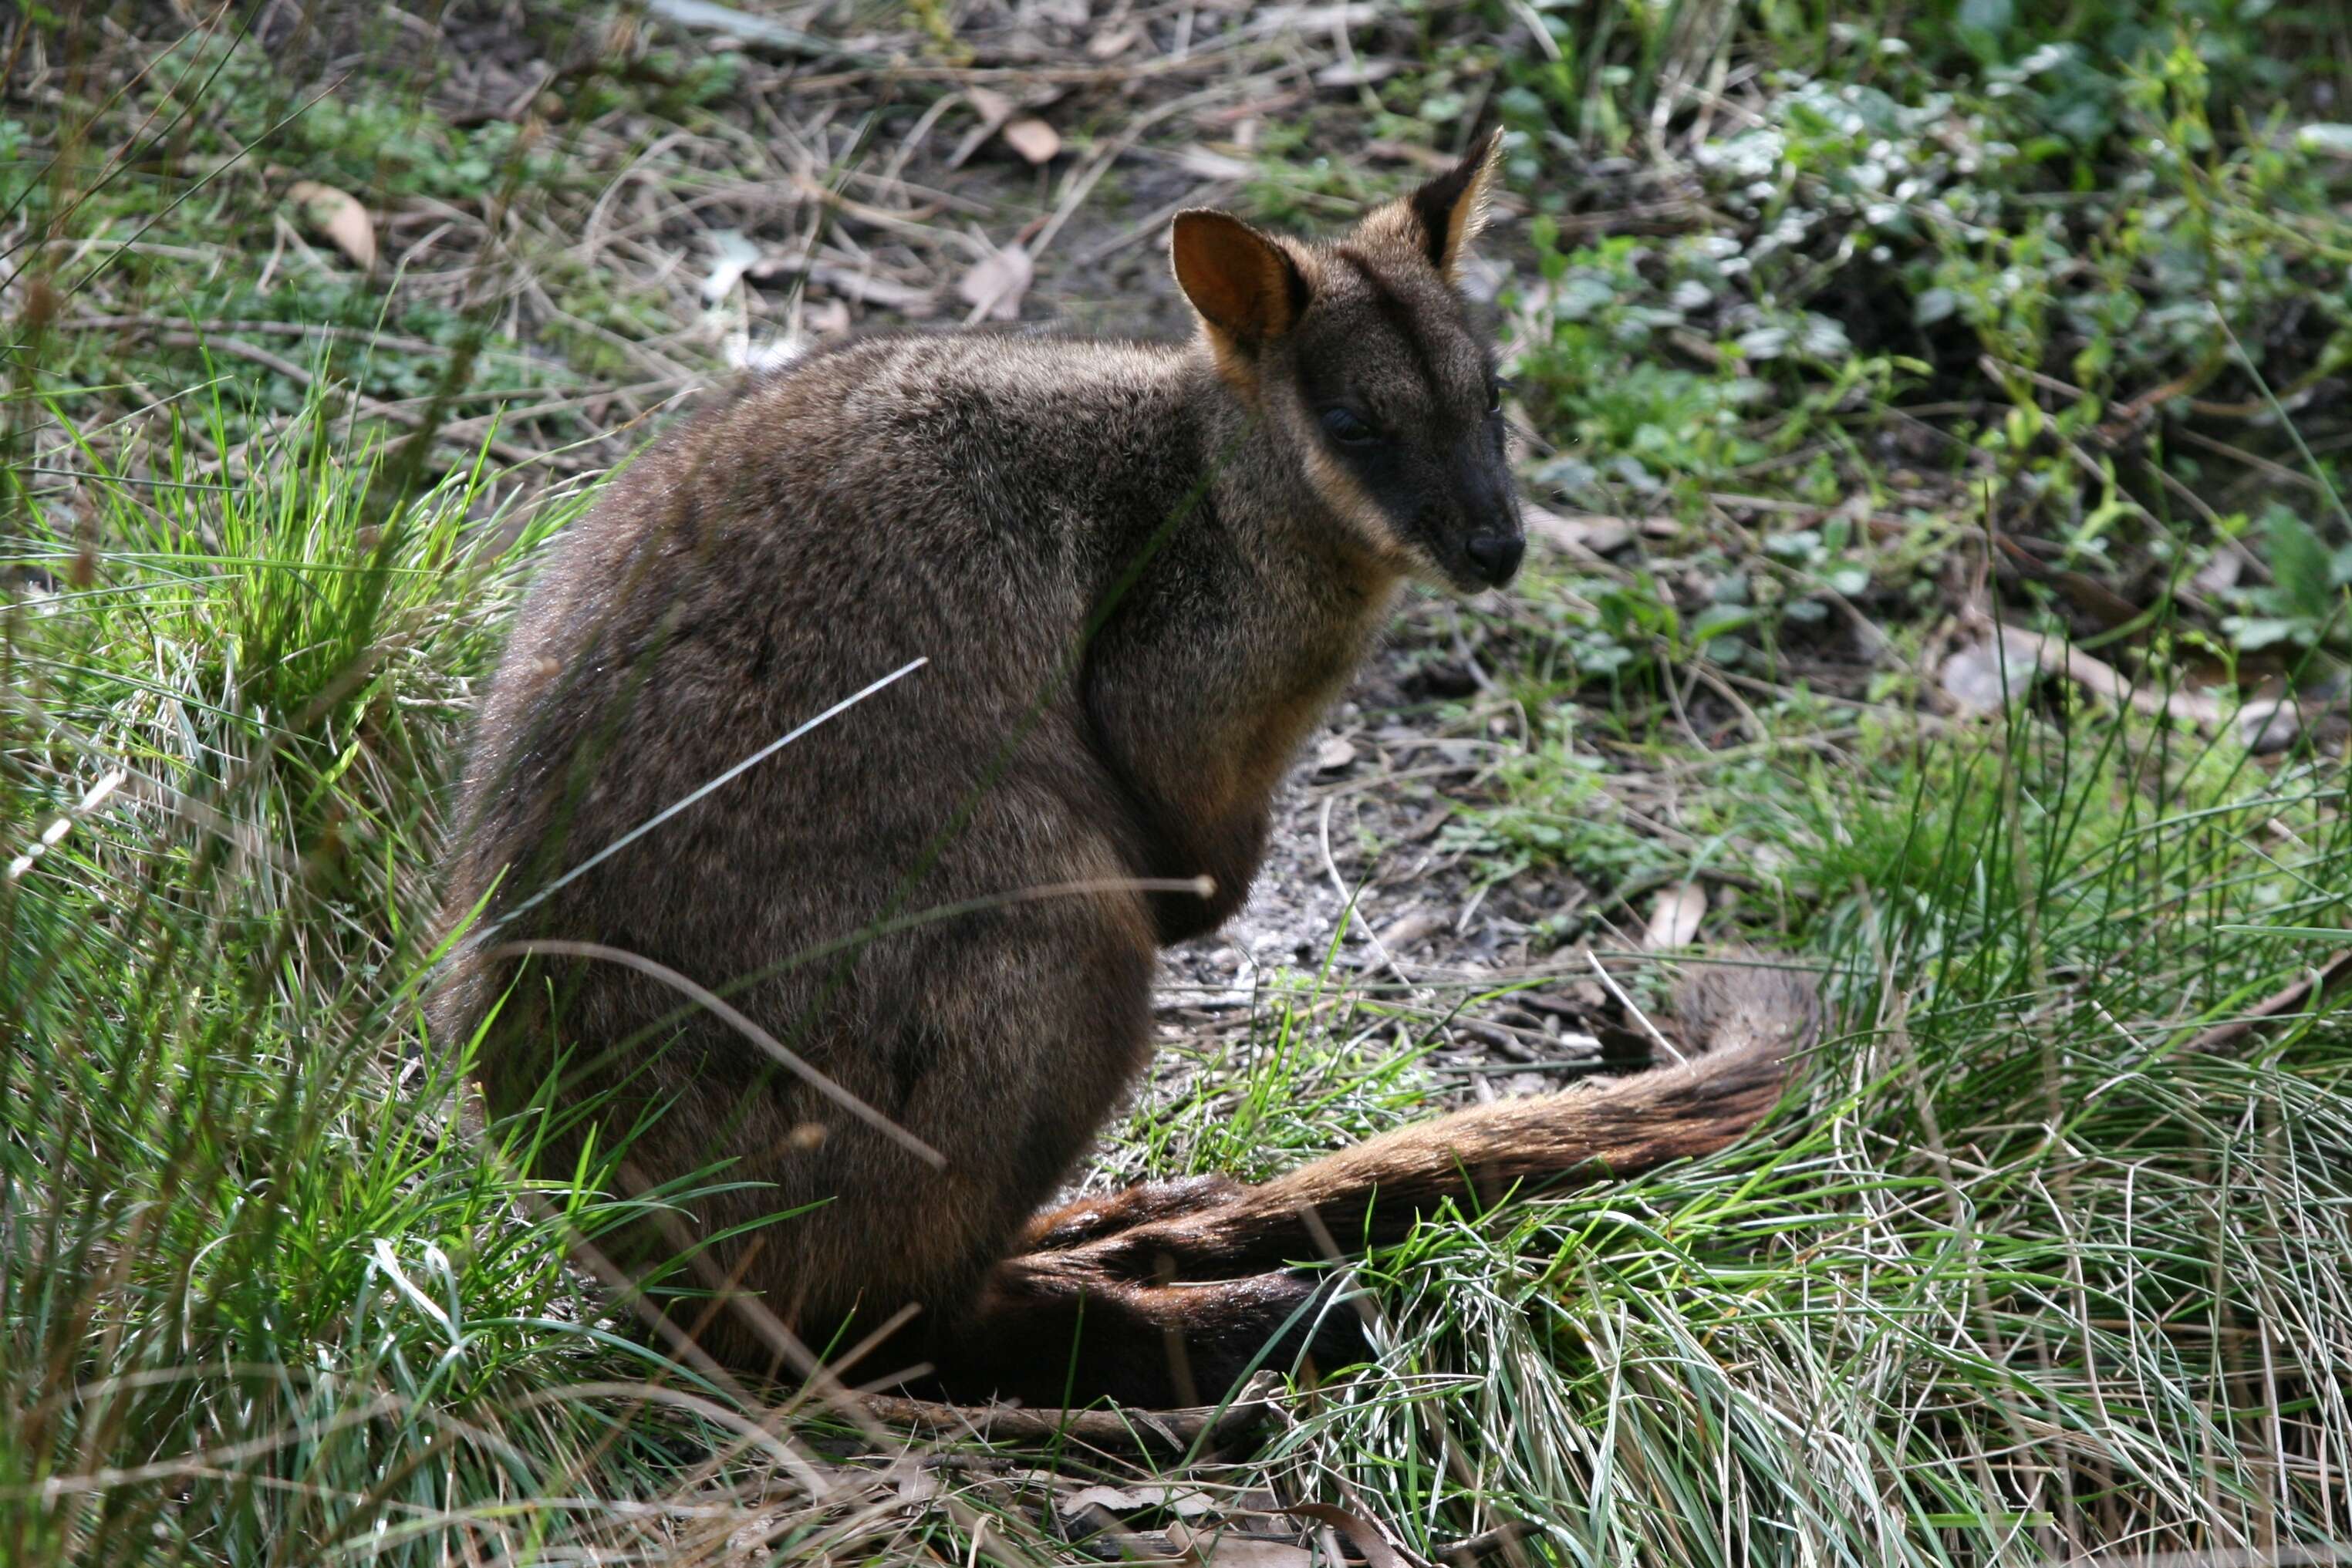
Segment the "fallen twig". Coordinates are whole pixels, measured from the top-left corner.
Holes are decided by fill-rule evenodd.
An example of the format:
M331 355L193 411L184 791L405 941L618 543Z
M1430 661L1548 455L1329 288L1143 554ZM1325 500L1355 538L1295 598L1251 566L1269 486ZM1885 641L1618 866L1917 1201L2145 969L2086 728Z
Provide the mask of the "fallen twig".
M847 47L817 35L708 0L648 0L646 13L656 19L682 28L719 33L751 44L815 60L873 67L887 66L890 62L874 52Z
M1253 1431L1269 1413L1263 1396L1243 1396L1227 1405L1150 1412L1136 1410L1083 1410L999 1405L961 1406L894 1396L866 1396L866 1410L882 1422L933 1432L995 1438L1049 1439L1063 1436L1091 1443L1126 1448L1157 1445L1181 1450L1202 1439L1219 1442Z
M2305 976L2271 995L2242 1016L2202 1030L2188 1043L2187 1050L2195 1052L2209 1052L2232 1046L2263 1024L2302 1010L2322 1000L2352 973L2352 948L2335 953L2324 962L2307 970Z
M2007 661L2012 653L2021 655L2041 670L2063 674L2100 697L2127 705L2145 715L2168 716L2203 728L2218 727L2225 716L2220 701L2209 693L2159 688L2131 681L2114 667L2059 638L1997 622L1990 629L1989 638L1997 650L1995 657Z

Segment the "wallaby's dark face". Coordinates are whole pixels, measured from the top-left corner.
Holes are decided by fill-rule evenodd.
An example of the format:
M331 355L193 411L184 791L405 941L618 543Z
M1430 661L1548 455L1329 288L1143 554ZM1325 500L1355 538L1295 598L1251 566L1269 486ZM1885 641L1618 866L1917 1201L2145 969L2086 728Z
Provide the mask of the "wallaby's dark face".
M1227 214L1197 211L1179 214L1171 251L1177 277L1201 315L1224 377L1250 396L1294 451L1315 490L1370 555L1402 572L1465 593L1508 582L1525 550L1491 349L1475 329L1454 282L1463 252L1479 228L1499 144L1491 141L1453 170L1371 214L1339 242L1311 246L1265 235Z

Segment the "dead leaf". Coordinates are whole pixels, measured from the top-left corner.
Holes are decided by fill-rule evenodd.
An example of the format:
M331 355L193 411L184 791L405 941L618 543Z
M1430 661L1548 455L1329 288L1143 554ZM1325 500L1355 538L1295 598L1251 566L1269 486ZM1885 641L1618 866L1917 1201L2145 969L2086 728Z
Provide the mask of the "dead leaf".
M1956 707L1967 713L1983 714L2000 711L2006 700L2021 695L2032 685L2040 666L2032 653L2011 647L2006 671L1992 642L1987 641L1958 648L1946 658L1938 674L1943 688Z
M1229 1529L1214 1531L1192 1528L1181 1522L1170 1525L1166 1535L1178 1551L1193 1553L1195 1561L1218 1568L1312 1568L1316 1555L1310 1551L1288 1542L1245 1535Z
M1451 803L1441 801L1429 809L1406 828L1399 838L1401 842L1418 843L1433 837L1451 817L1454 809Z
M1444 929L1447 924L1445 917L1433 911L1425 908L1414 910L1398 918L1379 933L1380 945L1392 951L1406 948Z
M678 27L714 32L744 43L759 45L783 52L829 59L849 59L879 66L885 62L843 47L835 41L709 0L649 0L646 9L658 19Z
M1089 1508L1099 1507L1118 1514L1148 1509L1163 1510L1183 1519L1215 1511L1216 1501L1202 1491L1169 1485L1141 1485L1125 1488L1104 1485L1092 1485L1055 1498L1055 1508L1066 1519L1080 1518Z
M984 87L974 86L965 89L964 96L978 118L978 122L959 142L945 162L949 170L960 169L1016 111L1020 105L1010 96Z
M2099 698L2127 705L2154 718L2158 715L2208 729L2221 724L2221 700L2209 691L2165 690L2154 682L2134 682L2116 668L2055 636L1996 622L1982 641L1943 660L1943 686L1956 705L1970 712L1992 712L2001 706L2001 681L2011 696L2023 693L2040 673L2061 674Z
M982 127L987 131L993 131L1011 118L1017 109L1016 101L1009 96L982 86L972 86L966 89L964 96L979 117Z
M1141 28L1133 23L1124 26L1096 35L1086 44L1087 54L1099 61L1109 60L1122 54L1134 45L1141 36Z
M2193 579L2193 586L2203 594L2220 594L2236 586L2242 577L2246 558L2240 549L2224 549L2217 551Z
M2298 703L2291 695L2249 701L2234 716L2241 742L2253 754L2264 755L2282 751L2292 744L2303 729L2303 716Z
M1414 143L1383 139L1376 139L1366 143L1363 150L1368 156L1386 162L1409 163L1433 172L1441 172L1451 167L1455 160L1443 152Z
M1632 543L1638 525L1623 518L1602 516L1568 517L1530 502L1522 502L1523 527L1529 538L1570 556L1604 557Z
M1255 166L1246 159L1214 151L1207 147L1193 146L1183 149L1176 156L1176 165L1186 172L1204 181L1227 182L1246 179L1255 172Z
M1685 883L1663 891L1654 907L1646 930L1645 945L1652 948L1676 948L1693 945L1708 905L1704 890L1695 883Z
M1368 1568L1402 1568L1400 1558L1382 1535L1369 1521L1349 1511L1328 1503L1302 1502L1278 1511L1289 1515L1310 1519L1337 1530L1348 1537L1364 1559Z
M306 220L362 269L373 269L378 255L372 218L357 198L339 188L308 180L295 183L288 191L289 197L302 207Z
M2235 1044L2264 1022L2307 1010L2315 998L2323 1001L2348 978L2352 978L2352 949L2336 952L2319 964L2309 968L2302 977L2271 995L2237 1019L2208 1028L2191 1040L2186 1049L2197 1052L2208 1052Z
M1316 5L1276 5L1258 13L1242 32L1244 37L1276 37L1293 30L1302 35L1327 34L1340 28L1362 28L1379 22L1381 7L1369 0L1346 0L1342 3Z
M1318 86L1335 89L1348 89L1371 85L1394 75L1399 68L1395 61L1382 59L1359 59L1340 61L1326 67L1315 74L1314 79Z
M804 335L787 331L755 345L747 331L739 329L727 334L722 353L730 368L763 375L788 365L805 352L809 343Z
M2098 621L2105 630L2123 626L2139 618L2144 611L2085 573L2067 570L2051 572L2049 580L2076 607ZM2006 535L1998 536L2005 545L2009 542Z
M1493 302L1514 275L1509 266L1481 256L1472 255L1460 259L1457 286L1465 298L1483 307ZM1524 413L1517 404L1511 404L1506 416L1516 423L1526 423Z
M933 302L932 291L866 273L821 264L808 269L811 279L840 296L864 303L898 310L911 318L929 314Z
M764 285L790 277L805 275L810 281L847 300L890 308L917 319L931 315L939 302L935 289L910 285L869 271L840 266L790 254L766 255L748 269L747 277Z
M1180 1450L1195 1441L1229 1442L1263 1424L1270 1413L1267 1402L1276 1380L1263 1371L1250 1380L1230 1404L1221 1406L1150 1412L1132 1409L1079 1410L995 1405L982 1406L950 1405L891 1396L867 1395L863 1401L867 1413L883 1423L961 1437L998 1437L1023 1440L1066 1438L1125 1449L1168 1448ZM1013 1471L1003 1475L1007 1483L1030 1481L1050 1486L1060 1479L1050 1471Z
M1318 746L1316 758L1316 768L1318 772L1336 772L1345 768L1355 761L1358 754L1355 747L1343 737L1332 736L1325 738Z
M1020 303L1034 275L1034 263L1024 246L1016 244L1004 246L968 269L957 285L958 296L973 308L970 319L1017 320Z
M706 306L714 304L726 296L754 265L763 259L763 248L736 229L720 229L710 234L714 255L711 266L702 284L701 294Z
M1034 116L1024 116L1005 125L1002 132L1004 141L1032 165L1043 165L1057 155L1063 147L1061 138L1050 124Z
M851 329L852 320L846 302L838 298L827 298L808 306L803 312L803 323L808 332L822 337L838 337L845 334Z
M1990 637L2000 644L2001 658L2013 661L2023 656L2036 668L2063 674L2096 695L2111 702L2126 703L2137 711L2152 716L2160 715L2208 729L2220 724L2222 716L2219 700L2210 692L2177 688L2168 691L2154 684L2135 683L2102 661L2058 638L2002 623L1994 627Z

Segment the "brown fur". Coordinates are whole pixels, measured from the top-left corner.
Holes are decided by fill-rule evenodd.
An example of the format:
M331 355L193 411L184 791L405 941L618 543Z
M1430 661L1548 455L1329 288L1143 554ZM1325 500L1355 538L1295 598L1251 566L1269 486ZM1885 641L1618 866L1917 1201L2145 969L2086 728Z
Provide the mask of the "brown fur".
M1147 1402L1218 1390L1314 1299L1285 1264L1314 1257L1297 1212L1311 1206L1344 1240L1386 1233L1439 1195L1572 1172L1629 1171L1726 1143L1769 1105L1790 1036L1596 1092L1484 1108L1381 1139L1254 1190L1217 1181L1148 1188L1034 1219L1146 1061L1155 946L1212 930L1244 899L1264 848L1268 797L1295 748L1353 671L1408 574L1466 590L1508 577L1519 547L1487 357L1446 278L1474 232L1492 150L1327 246L1273 239L1227 216L1181 218L1172 261L1203 322L1186 347L957 335L882 337L808 358L658 443L554 547L517 622L466 769L446 919L482 911L431 1008L439 1039L485 1032L478 1071L494 1111L524 1107L562 1066L557 1104L592 1107L541 1152L550 1171L634 1127L630 1168L667 1183L722 1160L728 1187L688 1204L679 1221L709 1244L701 1263L813 1343L862 1333L909 1302L923 1313L859 1374L928 1358L949 1393L1058 1399L1072 1366L1079 1391ZM929 663L567 882L557 879L814 713L915 658ZM846 1112L709 1009L686 1006L665 969L719 992L751 1024L944 1156L939 1166ZM697 1332L720 1357L764 1366L773 1350L755 1312L719 1312ZM1328 423L1339 404L1378 424L1377 445L1342 444ZM598 944L638 961L516 952L529 941ZM1135 891L1137 879L1203 877L1210 894ZM978 911L874 931L920 911L970 904ZM649 1235L632 1268L667 1254Z

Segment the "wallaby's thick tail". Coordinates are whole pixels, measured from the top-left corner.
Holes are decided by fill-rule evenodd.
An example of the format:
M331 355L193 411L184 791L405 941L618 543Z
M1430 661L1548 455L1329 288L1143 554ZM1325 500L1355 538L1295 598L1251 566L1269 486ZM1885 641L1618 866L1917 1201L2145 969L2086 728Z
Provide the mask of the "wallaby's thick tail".
M1304 1347L1326 1362L1354 1358L1363 1346L1354 1312L1332 1306L1318 1282L1285 1266L1401 1238L1419 1217L1448 1198L1488 1203L1521 1184L1531 1189L1624 1177L1729 1145L1775 1105L1784 1086L1787 1061L1819 1032L1819 996L1809 979L1772 969L1710 967L1682 991L1676 1013L1690 1059L1597 1085L1482 1105L1393 1132L1252 1187L1214 1177L1143 1186L1041 1215L995 1275L977 1316L934 1351L943 1384L960 1396L994 1391L1040 1403L1060 1403L1066 1391L1150 1406L1213 1400L1271 1344L1276 1364Z

